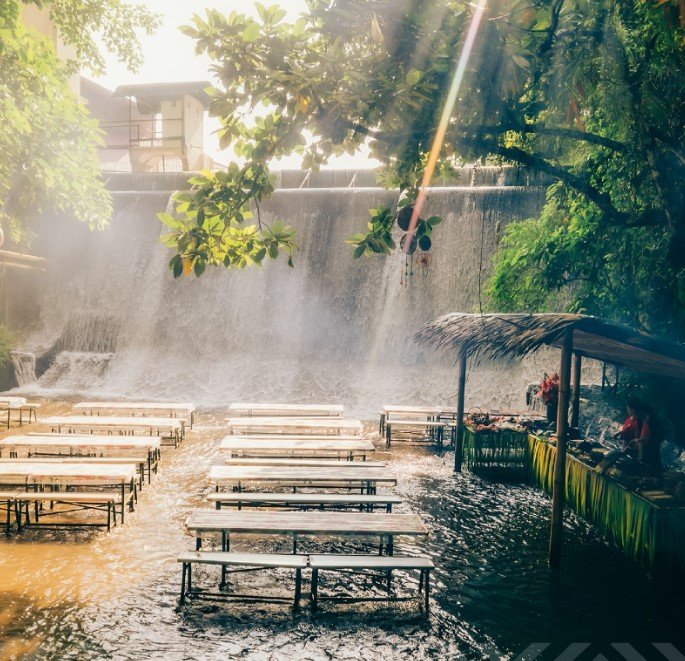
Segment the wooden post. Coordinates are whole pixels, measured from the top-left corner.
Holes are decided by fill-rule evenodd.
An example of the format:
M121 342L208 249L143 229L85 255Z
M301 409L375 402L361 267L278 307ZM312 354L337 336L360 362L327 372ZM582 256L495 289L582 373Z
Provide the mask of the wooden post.
M579 422L580 391L581 385L581 378L582 356L575 352L573 355L574 360L573 363L572 401L571 408L571 427L578 428Z
M552 512L549 552L549 563L551 568L558 568L560 563L563 519L565 483L566 448L569 427L568 423L571 371L571 363L573 344L573 329L568 329L565 334L561 352L559 392L557 414L557 439L554 468L553 481Z
M466 352L461 352L458 358L458 385L457 396L456 419L455 458L454 470L461 473L463 454L464 418L465 387L467 362L466 357Z

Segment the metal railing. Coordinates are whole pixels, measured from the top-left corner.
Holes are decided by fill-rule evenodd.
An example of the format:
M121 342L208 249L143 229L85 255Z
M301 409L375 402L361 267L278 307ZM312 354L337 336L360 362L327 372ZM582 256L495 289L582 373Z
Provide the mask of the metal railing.
M137 119L107 122L101 122L100 127L105 133L105 149L128 149L132 147L153 147L174 146L174 142L180 146L184 144L185 137L183 123L183 118L165 118L158 119ZM117 137L117 133L124 133L128 132L128 138L126 142L115 142L122 139Z

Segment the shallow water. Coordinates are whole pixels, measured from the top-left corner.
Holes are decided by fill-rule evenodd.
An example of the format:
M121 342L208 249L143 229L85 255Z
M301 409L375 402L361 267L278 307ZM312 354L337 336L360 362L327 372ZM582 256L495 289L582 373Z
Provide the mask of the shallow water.
M593 658L602 651L609 659L620 658L609 643L630 641L646 658L659 658L649 642L666 641L677 643L682 634L682 585L653 579L606 544L582 519L567 516L563 569L556 574L547 569L546 554L550 501L542 492L526 486L496 485L451 470L451 455L426 448L393 447L391 455L380 452L400 478L397 490L406 501L397 511L418 511L431 532L427 540L397 540L397 553L430 553L437 565L433 583L433 611L427 624L413 603L389 606L327 605L314 617L305 609L295 617L285 605L191 603L180 613L176 606L181 573L175 559L178 552L192 548L193 540L184 534L183 521L192 508L208 506L203 498L210 489L206 476L210 465L219 461L218 444L224 412L199 414L196 427L179 449L165 448L160 472L142 492L136 512L111 533L38 530L0 541L0 658L159 659L291 659L514 658L533 642L552 643L541 658L555 658L571 642L593 643L581 658ZM292 578L287 572L238 575L236 587L263 585L265 590L287 595L292 590ZM287 549L287 543L239 537L233 548ZM342 577L325 582L325 590L370 588L379 591L368 579L354 578L354 588ZM218 574L216 568L197 572L197 581L208 587ZM308 544L313 549L352 547L332 540ZM401 592L417 583L397 576L394 587Z

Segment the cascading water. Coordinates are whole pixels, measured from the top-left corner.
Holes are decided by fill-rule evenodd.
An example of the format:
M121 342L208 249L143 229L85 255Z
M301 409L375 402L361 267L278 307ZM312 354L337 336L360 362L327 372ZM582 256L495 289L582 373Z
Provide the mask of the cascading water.
M19 387L26 386L32 384L36 381L36 358L34 354L20 351L13 351L10 355L16 382Z
M155 213L168 207L170 192L183 184L180 174L112 175L108 183L116 207L109 230L96 233L67 220L53 220L38 233L45 239L39 251L50 259L45 286L41 293L39 329L26 342L25 350L46 355L47 368L23 390L44 394L73 393L106 396L189 399L205 405L221 405L233 400L338 401L348 404L356 414L372 414L382 402L448 401L453 394L454 370L451 359L416 347L412 335L425 322L445 312L478 310L483 268L487 268L500 230L513 219L535 216L544 200L543 185L513 185L511 170L467 170L464 177L469 186L432 188L425 213L444 216L445 222L436 228L429 266L413 265L414 274L403 287L404 256L354 260L345 239L365 225L370 207L395 202L398 194L373 187L367 175L355 178L356 188L315 188L316 176L301 190L292 172L280 176L282 187L261 207L263 221L279 219L296 227L300 247L292 270L280 262L238 272L211 269L198 280L193 277L174 281L167 266L171 253L158 242L161 229ZM521 403L527 382L540 374L539 366L529 363L529 369L503 372L501 366L483 367L469 385L470 400L482 405ZM344 186L349 174L320 174L318 183Z

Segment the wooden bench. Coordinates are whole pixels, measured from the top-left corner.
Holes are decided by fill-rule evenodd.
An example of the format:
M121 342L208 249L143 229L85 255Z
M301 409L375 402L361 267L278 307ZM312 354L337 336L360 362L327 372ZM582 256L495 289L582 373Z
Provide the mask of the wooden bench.
M224 506L235 506L240 510L244 507L279 507L305 510L310 509L346 509L358 507L360 511L372 511L377 507L384 507L388 513L392 513L392 505L402 503L401 497L393 495L329 494L299 493L216 492L208 495L208 500L215 503L216 510L220 510Z
M385 420L386 445L390 447L392 438L392 430L397 428L405 430L410 434L413 432L423 433L424 438L427 432L430 439L435 439L439 446L443 446L444 430L448 425L444 422L413 419L413 420L404 419L402 420Z
M110 532L112 521L117 524L117 504L121 500L122 518L123 522L123 510L128 500L129 508L133 507L133 493L128 494L123 501L116 492L89 491L79 492L40 491L42 492L17 492L15 496L18 532L20 532L23 525L39 525L51 527L80 525L78 526L106 527ZM54 514L62 514L81 510L93 510L106 512L107 516L106 523L74 523L40 524L39 520L41 516L45 517ZM40 506L45 502L78 506L77 509L65 511L45 512ZM32 502L35 507L34 511L35 523L30 522L30 506ZM25 521L22 525L22 519L25 514Z
M312 571L311 588L312 610L317 610L319 601L355 602L360 601L405 601L409 598L387 597L375 597L369 598L349 597L319 596L319 572L324 571L347 571L360 574L369 575L372 570L385 572L387 590L390 594L392 571L400 570L405 571L417 570L420 574L419 585L419 599L423 594L423 602L424 612L427 617L429 613L430 581L430 573L434 568L434 562L427 556L411 557L383 556L345 555L333 555L309 555L309 566Z
M207 598L223 598L238 601L255 601L282 602L290 599L285 597L263 595L216 593L192 591L192 564L217 565L221 567L221 581L219 585L220 589L225 587L227 574L242 571L251 571L275 568L295 570L295 591L293 609L299 610L302 587L302 570L307 567L307 556L286 554L241 553L229 552L212 552L196 551L182 553L177 559L182 565L182 580L179 604L183 605L187 596L198 596ZM228 567L243 568L228 571Z

